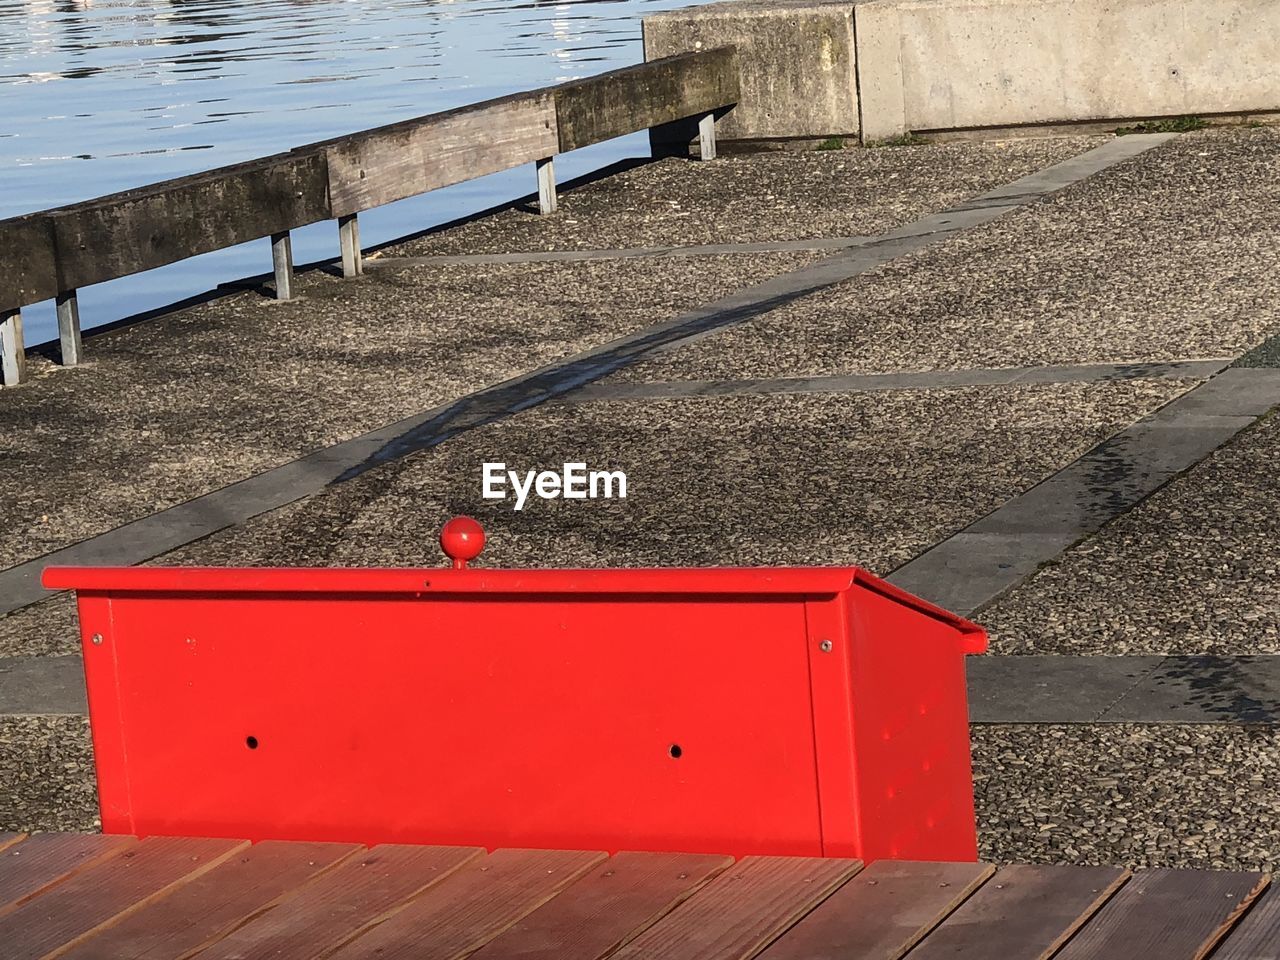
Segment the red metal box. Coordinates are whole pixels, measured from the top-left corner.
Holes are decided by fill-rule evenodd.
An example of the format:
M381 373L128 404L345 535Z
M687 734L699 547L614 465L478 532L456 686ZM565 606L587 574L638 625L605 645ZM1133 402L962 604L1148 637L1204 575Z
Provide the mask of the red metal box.
M46 586L77 589L103 830L114 833L503 846L972 860L976 852L963 656L986 649L984 631L855 568L626 570L51 568Z

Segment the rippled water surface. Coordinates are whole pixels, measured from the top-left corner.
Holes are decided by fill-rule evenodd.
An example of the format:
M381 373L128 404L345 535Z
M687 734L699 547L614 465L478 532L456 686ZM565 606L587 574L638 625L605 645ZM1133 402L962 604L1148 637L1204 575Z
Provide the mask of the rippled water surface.
M562 2L484 0L0 0L0 217L16 215L283 150L315 140L521 90L584 76L641 61L640 17L657 10L690 5L691 0L569 0ZM86 327L124 316L270 267L266 240L82 291L81 302ZM362 215L362 239L367 246L527 193L534 187L531 168L495 175ZM556 163L560 179L648 150L643 137L634 136L569 155ZM295 234L295 256L300 262L336 254L336 230L321 223ZM24 311L30 344L55 335L48 304Z

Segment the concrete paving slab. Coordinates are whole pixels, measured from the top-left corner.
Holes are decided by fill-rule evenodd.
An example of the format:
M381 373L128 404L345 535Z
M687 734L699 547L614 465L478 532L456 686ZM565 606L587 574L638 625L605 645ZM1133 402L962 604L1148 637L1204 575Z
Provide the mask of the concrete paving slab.
M767 252L832 251L865 244L876 240L874 236L818 237L808 239L754 242L729 242L714 244L674 245L604 249L581 249L548 251L411 256L395 256L376 252L365 258L365 270L372 270L410 265L522 263L657 257L695 257L711 255Z
M556 215L541 218L531 209L513 209L485 219L384 249L388 256L445 255L772 241L875 234L968 199L1090 148L1099 138L1072 138L944 144L889 149L725 156L707 163L667 158L561 193Z
M1184 135L997 220L882 265L834 288L718 334L712 342L673 351L616 375L617 380L644 381L757 379L1045 364L1146 362L1241 354L1280 328L1280 184L1273 174L1280 129L1218 128Z
M1280 730L1249 725L980 725L972 727L980 857L997 861L1104 863L1140 866L1276 870L1280 865L1280 749Z
M1280 418L1268 416L1152 496L982 611L981 617L992 630L994 649L1007 653L1244 655L1280 653L1280 526L1280 475L1274 467L1280 452Z
M1077 516L1071 516L1055 531L1046 523L1047 532L960 532L933 546L890 574L891 582L948 610L967 615L1024 580L1080 539Z
M1056 724L1075 724L1097 722L1115 704L1164 663L1164 657L1118 657L1008 656L987 655L967 658L970 719L973 724L1045 723Z
M86 715L87 703L85 698L83 666L80 656L64 655L51 657L0 658L0 716L27 715Z
M1091 364L1045 367L1017 367L988 370L918 371L900 373L768 379L750 379L719 381L679 381L648 383L610 382L591 384L564 398L565 403L589 402L605 399L642 399L646 398L745 394L876 391L1033 383L1084 382L1104 380L1209 378L1230 364L1228 357L1207 360L1148 364Z
M303 298L280 304L250 292L88 339L86 366L66 369L33 360L34 383L0 393L0 432L5 438L0 500L9 505L0 538L0 566L8 566L68 545L503 379L679 314L716 296L812 261L817 254L793 253L698 259L388 270L348 283L315 273L298 277Z
M1246 724L1280 726L1280 656L1083 656L1050 654L1010 656L990 655L967 660L971 721L985 724L1040 723Z
M975 524L971 533L1047 534L1070 530L1078 538L1094 531L1141 500L1184 469L1199 461L1254 421L1249 417L1222 418L1213 426L1158 423L1148 420L1126 429L1045 482Z
M1216 721L1248 724L1280 724L1280 656L1235 657L1199 656L1167 658L1100 716L1106 722L1152 722L1175 723Z
M1192 425L1198 422L1211 427L1218 418L1255 418L1268 413L1280 400L1280 369L1234 367L1209 380L1193 392L1180 399L1178 403L1156 413L1152 418L1154 422L1174 422Z

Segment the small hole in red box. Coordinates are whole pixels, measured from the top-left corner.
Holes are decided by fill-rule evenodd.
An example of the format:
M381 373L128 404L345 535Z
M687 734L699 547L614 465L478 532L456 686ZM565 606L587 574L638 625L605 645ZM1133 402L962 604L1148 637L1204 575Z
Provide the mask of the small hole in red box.
M258 739L253 735L246 737L245 744L251 750L256 750L259 745Z
M672 744L669 748L669 754L671 758L678 759L682 756L683 750L679 744Z

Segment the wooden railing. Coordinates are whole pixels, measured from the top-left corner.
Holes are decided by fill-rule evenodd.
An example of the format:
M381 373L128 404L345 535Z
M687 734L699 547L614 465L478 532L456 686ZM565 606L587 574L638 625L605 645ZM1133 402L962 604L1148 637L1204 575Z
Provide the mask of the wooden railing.
M698 137L703 160L715 157L714 118L740 97L736 51L727 47L663 59L556 86L517 94L304 146L284 153L0 222L0 358L4 384L20 383L26 375L21 307L49 299L56 299L61 362L72 366L83 359L77 289L261 238L271 237L276 297L290 298L293 270L289 231L318 221L337 219L344 277L363 273L357 217L363 210L531 162L536 166L540 213L549 214L556 208L554 155L636 131L679 123L684 144Z

